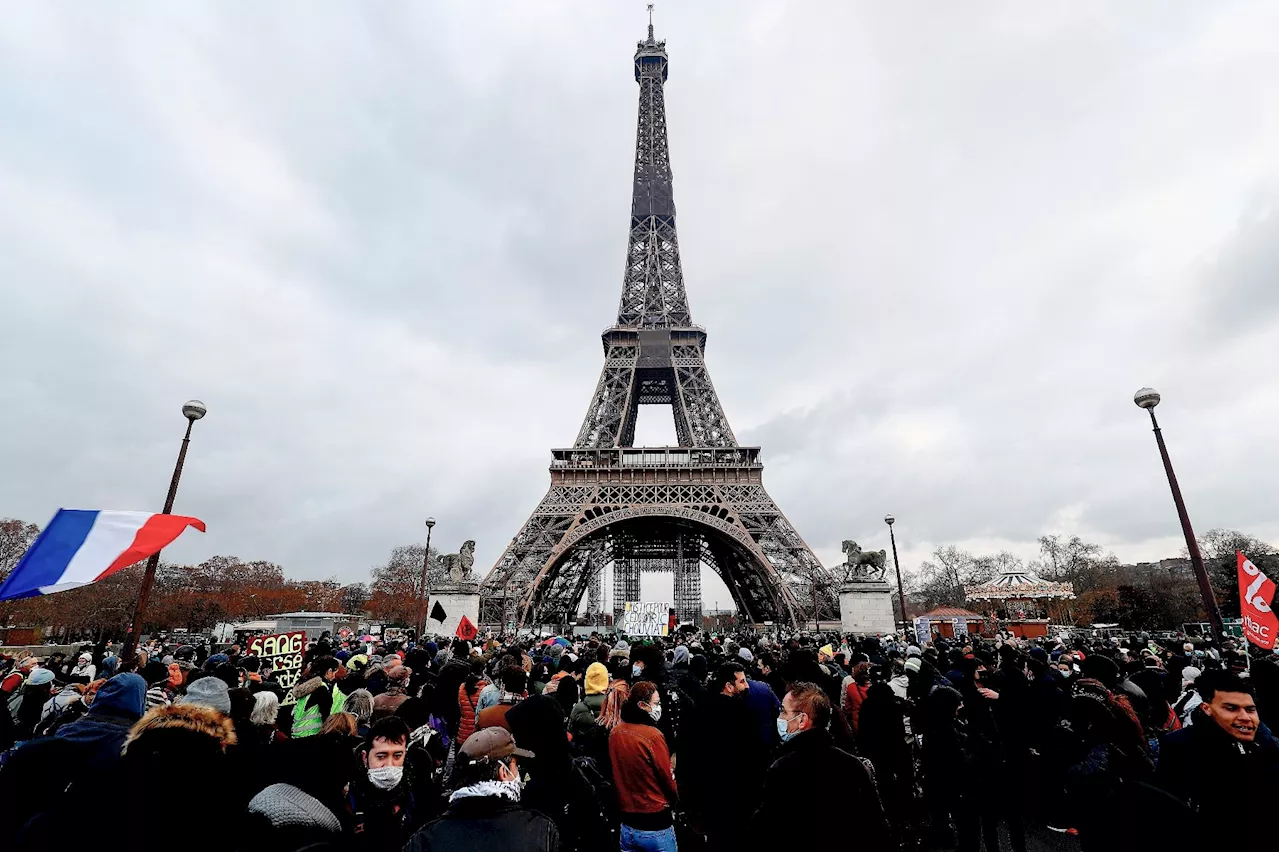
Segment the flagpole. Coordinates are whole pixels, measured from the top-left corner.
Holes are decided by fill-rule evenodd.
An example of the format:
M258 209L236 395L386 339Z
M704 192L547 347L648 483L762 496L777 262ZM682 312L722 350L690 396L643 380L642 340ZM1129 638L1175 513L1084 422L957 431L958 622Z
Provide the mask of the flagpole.
M135 608L120 656L122 661L132 661L137 640L157 571L160 553L158 551L149 557L141 586L138 593ZM190 440L193 424L207 414L207 408L200 400L191 400L183 405L182 412L188 421L167 494L162 514L171 515Z
M430 592L429 563L430 559L430 544L432 530L436 522L433 517L428 517L425 522L427 529L426 546L423 563L420 587L420 600L417 624L417 630L416 641L419 648L423 645L427 610L427 603Z

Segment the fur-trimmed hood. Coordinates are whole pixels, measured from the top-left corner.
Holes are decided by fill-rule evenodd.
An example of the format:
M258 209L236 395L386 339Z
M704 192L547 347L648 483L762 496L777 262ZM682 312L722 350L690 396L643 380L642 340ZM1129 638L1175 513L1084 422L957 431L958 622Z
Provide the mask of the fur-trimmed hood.
M223 749L237 742L232 720L227 716L209 707L192 704L178 704L157 707L147 713L134 725L125 742L124 753L128 752L131 745L151 731L168 730L182 730L204 735L217 740Z
M296 685L293 690L295 698L300 702L317 690L328 685L322 677L316 676Z

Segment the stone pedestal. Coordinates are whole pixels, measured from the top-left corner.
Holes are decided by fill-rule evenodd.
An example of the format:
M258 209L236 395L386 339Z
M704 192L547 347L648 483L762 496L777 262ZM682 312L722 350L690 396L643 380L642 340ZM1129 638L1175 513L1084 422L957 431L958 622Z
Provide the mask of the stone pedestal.
M879 580L848 581L840 587L841 629L843 633L868 634L888 634L895 632L895 619L892 603L892 591L889 583Z
M425 631L428 635L454 636L464 614L475 625L479 625L480 592L478 583L447 583L433 586L428 603L428 610ZM446 614L445 620L441 623L430 615L438 602Z

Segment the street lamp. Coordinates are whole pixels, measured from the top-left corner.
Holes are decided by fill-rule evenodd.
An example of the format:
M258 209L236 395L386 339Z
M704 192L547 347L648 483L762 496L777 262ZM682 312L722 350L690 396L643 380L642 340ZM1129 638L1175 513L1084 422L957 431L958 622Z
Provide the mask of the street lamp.
M427 609L427 602L429 595L429 568L431 532L436 523L434 517L428 517L425 522L427 530L426 545L422 570L420 588L420 604L417 625L417 642L420 647L424 641L425 624Z
M1148 411L1167 477L1203 602L1216 641L1221 644L1224 636L1222 618L1186 509L1167 449L1155 416L1154 410L1161 400L1160 394L1152 388L1143 387L1134 394L1134 401L1137 406Z
M160 556L158 551L148 559L142 584L139 591L134 612L121 654L121 660L131 660L137 641L137 635L140 630L151 590L153 586ZM202 401L193 399L183 404L181 410L188 423L171 479L162 514L171 514L187 451L194 422L204 417L208 409Z
M891 514L886 514L884 521L889 527L891 538L891 546L899 595L901 619L903 623L903 629L906 630L907 626L907 616L905 606L905 596L903 590L899 561L896 549L896 541L893 530L893 525L895 521L895 517Z

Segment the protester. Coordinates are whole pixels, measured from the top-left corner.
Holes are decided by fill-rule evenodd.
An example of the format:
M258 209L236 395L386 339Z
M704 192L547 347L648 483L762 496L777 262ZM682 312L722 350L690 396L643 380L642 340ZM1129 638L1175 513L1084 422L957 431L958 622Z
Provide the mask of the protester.
M304 738L318 734L325 720L332 712L341 712L346 697L335 683L340 665L333 657L320 657L311 662L310 677L295 687L294 692L296 702L294 706L291 736L295 738Z
M1278 758L1277 742L1272 732L1260 725L1254 686L1247 680L1226 670L1205 671L1194 682L1202 701L1198 711L1200 718L1189 728L1169 734L1164 741L1155 775L1155 785L1189 805L1196 815L1195 836L1207 841L1248 811L1250 801L1262 808L1270 807L1277 799ZM1247 801L1241 798L1242 791L1248 791Z
M857 825L858 845L869 849L891 849L889 830L870 774L858 758L835 747L828 729L832 716L832 703L823 689L814 683L792 682L776 724L782 742L776 759L767 771L760 798L761 804L750 824L752 842L760 848L782 849L787 845L797 829L797 815L813 813L815 796L827 791L840 790L842 820L812 819L804 824L804 843L816 849L836 849L849 842L847 823Z
M475 731L460 748L455 769L455 787L449 798L449 805L442 817L429 823L412 836L404 852L454 852L465 849L481 849L508 852L558 852L560 845L558 832L554 822L545 815L521 806L522 787L519 760L534 758L534 753L518 747L510 732L502 727L490 727Z
M497 726L510 729L505 717L509 710L527 697L527 675L522 667L510 666L500 676L501 690L497 703L480 711L475 724L477 729L487 728Z
M678 798L667 741L658 725L663 713L662 696L653 682L639 681L632 684L628 697L621 710L621 721L609 735L609 753L621 822L621 849L625 852L646 852L675 849L675 834L672 810Z

